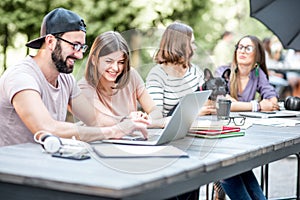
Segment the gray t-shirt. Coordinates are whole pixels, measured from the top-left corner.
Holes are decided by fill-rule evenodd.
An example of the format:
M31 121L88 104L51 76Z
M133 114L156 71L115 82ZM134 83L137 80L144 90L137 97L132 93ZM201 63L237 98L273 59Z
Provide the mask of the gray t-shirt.
M16 144L29 142L33 142L33 135L20 119L15 110L12 104L12 100L15 94L23 90L35 90L40 94L41 98L53 119L60 121L65 121L67 113L67 108L69 101L80 94L80 90L76 83L74 76L71 74L59 74L58 79L58 88L54 87L48 82L38 66L31 56L27 56L23 61L16 65L8 68L0 78L0 146ZM30 105L33 107L36 105Z

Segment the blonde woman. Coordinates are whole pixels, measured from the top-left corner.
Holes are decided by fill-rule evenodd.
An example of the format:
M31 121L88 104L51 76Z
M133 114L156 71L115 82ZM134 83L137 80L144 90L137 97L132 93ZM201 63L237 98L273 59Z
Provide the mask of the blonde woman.
M86 66L84 79L79 81L79 86L84 94L96 109L97 120L97 124L101 126L111 126L116 124L126 118L142 118L147 119L152 123L148 126L161 127L165 124L161 114L157 109L155 103L149 95L145 87L143 80L135 69L130 67L130 50L126 41L119 32L109 31L101 34L94 41L90 51ZM138 103L142 106L143 112L138 110Z

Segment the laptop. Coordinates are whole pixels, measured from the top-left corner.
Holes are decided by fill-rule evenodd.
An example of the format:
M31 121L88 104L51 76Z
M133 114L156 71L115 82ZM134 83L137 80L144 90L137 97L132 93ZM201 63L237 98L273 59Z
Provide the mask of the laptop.
M283 110L281 111L276 111L254 112L239 112L239 115L246 117L259 118L283 118L292 117L296 117L300 116L300 112L296 111Z
M103 142L110 143L126 144L141 145L159 145L167 143L173 140L184 138L187 134L192 124L198 115L201 108L207 100L211 93L211 90L206 90L204 91L199 91L185 95L180 101L178 105L174 111L171 117L169 122L164 129L148 129L148 139L146 140L141 136L136 137L126 136L119 139L115 139L103 140Z

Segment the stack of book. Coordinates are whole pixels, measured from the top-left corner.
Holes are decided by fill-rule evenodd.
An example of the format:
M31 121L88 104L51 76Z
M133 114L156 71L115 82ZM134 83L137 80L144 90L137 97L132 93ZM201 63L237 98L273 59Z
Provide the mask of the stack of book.
M190 129L188 135L203 138L213 139L216 138L223 138L240 136L244 136L246 132L242 132L240 128L235 126L224 126L222 122L222 121L202 120L196 119L198 120L195 120Z

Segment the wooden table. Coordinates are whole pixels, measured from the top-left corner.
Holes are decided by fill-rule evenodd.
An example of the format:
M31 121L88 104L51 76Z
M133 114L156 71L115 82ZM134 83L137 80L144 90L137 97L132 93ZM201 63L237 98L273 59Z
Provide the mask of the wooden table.
M204 139L189 137L172 142L171 144L189 152L190 158L134 158L104 159L92 154L92 159L79 161L55 158L48 154L42 152L41 146L37 144L25 144L2 147L0 149L0 189L1 199L74 199L163 199L196 189L205 184L221 179L226 178L288 156L300 152L300 126L294 127L271 127L255 125L247 130L245 136L241 137L218 139Z

